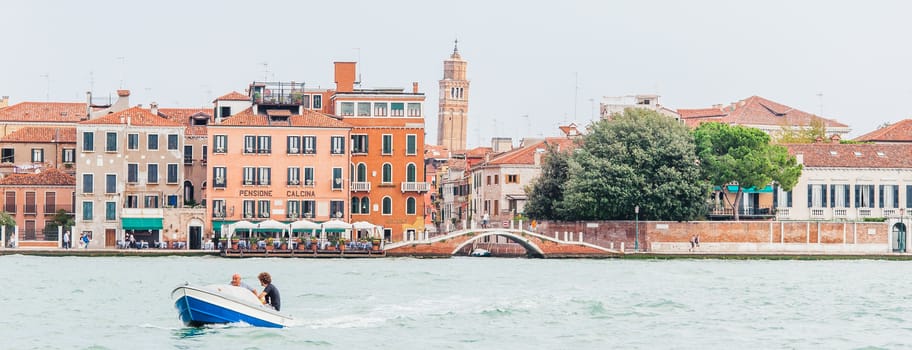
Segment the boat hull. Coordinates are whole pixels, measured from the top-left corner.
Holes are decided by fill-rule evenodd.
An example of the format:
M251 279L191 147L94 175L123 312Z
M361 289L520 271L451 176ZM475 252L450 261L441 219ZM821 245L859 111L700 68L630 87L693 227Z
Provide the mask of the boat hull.
M179 313L180 318L185 325L193 327L198 327L209 324L221 324L242 322L259 327L281 328L289 325L292 319L269 308L240 300L225 293L223 289L236 288L227 286L211 287L179 286L172 291L172 298Z

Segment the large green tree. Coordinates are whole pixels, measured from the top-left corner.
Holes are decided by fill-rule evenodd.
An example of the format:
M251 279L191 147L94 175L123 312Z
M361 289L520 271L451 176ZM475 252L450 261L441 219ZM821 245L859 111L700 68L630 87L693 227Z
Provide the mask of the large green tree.
M712 184L723 188L730 184L738 185L738 189L732 198L726 197L734 213L734 219L739 221L739 207L744 188L761 188L775 182L784 190L789 191L796 185L803 166L797 164L795 157L789 155L785 147L771 144L769 135L758 129L736 125L731 125L720 123L704 123L693 131L698 153L705 178Z
M543 157L541 175L524 189L529 198L524 207L524 215L536 219L565 220L564 211L560 208L563 197L563 187L568 177L568 168L569 150L560 150L548 144L547 152Z
M568 219L583 220L602 220L633 219L635 215L634 208L639 205L639 217L655 220L691 220L704 215L709 186L701 177L692 135L686 127L673 119L650 110L635 108L630 108L610 120L602 120L593 124L584 138L581 147L574 151L568 162L569 177L565 185L562 206Z

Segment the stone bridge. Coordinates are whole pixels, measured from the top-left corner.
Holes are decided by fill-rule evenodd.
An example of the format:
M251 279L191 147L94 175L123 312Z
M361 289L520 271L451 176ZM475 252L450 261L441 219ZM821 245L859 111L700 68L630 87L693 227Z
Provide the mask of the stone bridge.
M578 241L566 241L519 229L491 228L489 229L470 229L452 232L446 235L420 240L405 241L386 244L384 248L387 256L447 257L453 256L465 247L469 246L485 237L496 236L504 237L526 249L527 256L542 258L582 258L613 257L624 254L620 251Z

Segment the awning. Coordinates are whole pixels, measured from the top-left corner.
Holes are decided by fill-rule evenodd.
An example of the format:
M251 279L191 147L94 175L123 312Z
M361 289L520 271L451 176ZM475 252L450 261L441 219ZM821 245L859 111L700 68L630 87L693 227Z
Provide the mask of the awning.
M126 230L161 230L163 227L162 218L122 218L122 228Z
M528 198L528 196L524 194L510 194L506 195L506 198L510 200L527 200Z
M761 189L757 189L753 187L743 189L743 193L772 193L773 189L771 185L767 185ZM734 193L738 191L739 186L735 185L728 185L726 189L729 193ZM713 190L720 190L720 187L716 186Z

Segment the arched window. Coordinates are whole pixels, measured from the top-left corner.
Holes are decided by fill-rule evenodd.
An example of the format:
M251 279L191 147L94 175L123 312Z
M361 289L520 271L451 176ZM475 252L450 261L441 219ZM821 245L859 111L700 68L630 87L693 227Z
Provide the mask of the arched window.
M406 182L416 182L416 167L414 163L410 163L407 165L406 174L407 174L406 178Z
M362 198L361 203L361 209L360 213L363 214L370 214L370 198L366 196Z
M408 197L406 203L406 214L409 215L415 215L416 211L416 199L413 197Z
M391 183L392 181L392 167L390 163L385 163L383 164L382 173L382 182L385 183Z
M382 214L385 215L391 215L392 213L392 201L390 197L384 197L382 200Z
M351 200L351 214L359 214L360 207L360 201L359 197L352 197Z
M359 163L357 167L357 174L356 181L359 182L366 182L366 165L363 163Z

